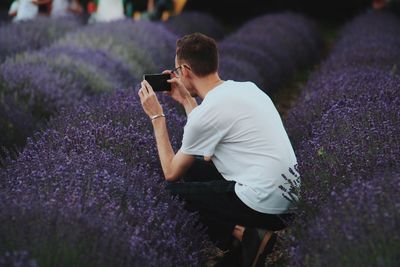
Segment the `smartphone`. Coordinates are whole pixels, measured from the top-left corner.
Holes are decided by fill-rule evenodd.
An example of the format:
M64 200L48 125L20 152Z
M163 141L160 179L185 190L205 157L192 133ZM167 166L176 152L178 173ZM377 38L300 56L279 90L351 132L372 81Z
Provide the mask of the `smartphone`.
M171 84L166 81L172 78L171 77L170 74L144 74L143 77L143 79L147 81L151 86L155 92L164 91L170 91L171 89Z

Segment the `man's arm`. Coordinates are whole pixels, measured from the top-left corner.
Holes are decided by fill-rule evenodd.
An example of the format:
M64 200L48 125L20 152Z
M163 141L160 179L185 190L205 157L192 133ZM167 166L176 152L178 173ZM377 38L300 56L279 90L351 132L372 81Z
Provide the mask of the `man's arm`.
M166 125L165 117L160 117L152 121L157 144L157 147L161 163L165 178L168 181L175 181L191 166L195 159L194 155L187 155L181 152L180 150L175 154L171 145Z
M194 156L185 154L180 151L176 154L174 152L169 137L166 125L166 120L163 114L162 108L158 101L157 97L149 83L143 80L141 89L139 91L139 96L144 110L150 118L157 116L157 118L152 119L152 122L156 139L158 152L166 181L173 181L178 179L190 166L194 162L195 158Z

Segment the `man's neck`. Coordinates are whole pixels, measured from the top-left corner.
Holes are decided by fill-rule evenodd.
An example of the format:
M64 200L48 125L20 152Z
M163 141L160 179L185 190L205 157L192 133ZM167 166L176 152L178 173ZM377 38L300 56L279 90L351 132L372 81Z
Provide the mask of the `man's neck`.
M194 82L197 92L198 96L202 99L204 99L207 94L216 87L224 82L225 81L221 80L218 74L219 73L215 73L202 78L201 78Z

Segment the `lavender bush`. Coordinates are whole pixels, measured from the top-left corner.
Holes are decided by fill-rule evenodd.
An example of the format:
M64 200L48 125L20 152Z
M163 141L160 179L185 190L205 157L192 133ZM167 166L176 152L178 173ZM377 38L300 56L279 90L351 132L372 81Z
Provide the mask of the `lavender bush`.
M170 68L174 61L176 36L168 31L163 24L146 21L140 21L134 22L127 20L120 21L116 21L100 27L100 29L104 27L112 29L114 33L128 38L131 43L140 50L140 53L144 53L148 55L154 63L156 70L163 70L166 68Z
M231 35L228 40L231 42L236 42L250 47L259 50L273 58L278 64L280 64L282 69L284 69L286 74L290 76L294 74L295 70L295 62L291 57L290 59L290 54L289 50L282 49L282 47L275 40L274 42L275 37L271 34L267 35L254 34L242 35L244 34Z
M374 175L370 174L367 180L362 176L357 177L348 187L340 191L333 190L330 195L329 200L323 204L320 215L305 228L301 240L297 241L303 245L292 248L292 257L293 266L377 266L394 267L400 265L400 235L398 229L400 225L400 178L398 170L388 173L382 172Z
M91 95L112 90L119 87L127 86L132 79L124 65L110 58L100 51L88 51L76 49L72 50L67 48L57 48L17 56L14 60L8 60L0 67L1 87L0 91L2 116L0 125L3 133L0 145L9 147L13 145L22 145L27 137L53 114L63 107L75 105L81 100Z
M290 110L285 121L289 135L295 147L299 148L302 141L311 139L312 130L316 124L329 109L339 101L348 99L358 101L362 104L378 97L383 92L390 92L394 97L399 89L399 78L379 69L374 69L367 67L359 67L355 68L352 67L327 73L315 72L312 76L304 89L302 94L296 106Z
M86 27L79 31L67 35L56 43L56 45L84 48L90 48L98 50L102 50L111 54L115 58L126 63L129 67L130 72L136 79L140 79L142 73L154 70L155 66L149 54L145 51L141 51L129 38L126 31L119 31L119 27L115 27L114 23L99 23L92 26ZM126 21L126 23L132 23L134 22Z
M291 110L285 123L297 153L302 181L302 188L297 221L288 237L292 244L290 264L296 266L397 266L399 262L398 250L399 244L397 236L393 234L398 215L396 200L392 200L398 187L398 173L394 172L390 175L380 175L387 170L399 170L400 124L399 95L400 78L392 69L399 50L394 44L396 36L380 32L386 27L391 34L397 30L398 20L384 14L367 14L356 18L347 25L328 60L323 63L321 69L313 74L297 106ZM363 58L359 57L363 51L369 51ZM376 38L379 42L367 42Z
M75 105L77 100L85 98L85 93L81 88L79 81L74 80L73 71L64 73L58 73L45 62L38 64L16 64L7 62L0 66L0 89L1 109L2 113L0 118L1 122L2 141L1 146L5 146L9 147L16 144L21 145L25 143L26 137L31 135L33 131L44 121L48 118L59 108L63 106Z
M78 18L61 18L57 19L44 17L39 17L34 20L29 21L23 21L16 23L9 23L0 27L0 62L2 62L5 58L23 51L32 50L36 50L49 45L67 33L74 30L84 24Z
M85 28L78 32L73 33L66 36L57 43L57 45L76 47L82 47L103 50L109 53L114 57L124 62L130 66L131 75L137 79L141 79L143 73L152 72L168 67L173 63L175 47L175 37L159 24L148 22L135 22L128 20L124 20L110 23L101 23Z
M261 87L263 84L263 78L259 72L256 66L250 63L228 56L221 56L219 66L219 74L222 79L226 80L245 81L251 81Z
M95 266L198 266L205 259L209 245L198 225L196 217L183 210L183 205L169 195L160 179L161 172L150 123L141 108L136 91L132 90L118 93L111 97L102 97L79 107L51 121L49 129L36 135L35 141L30 140L27 146L18 159L7 164L7 168L0 172L0 192L4 192L1 203L5 203L0 213L1 220L0 235L7 241L2 250L18 249L23 248L32 253L39 265L53 266L55 261L60 266L90 265ZM168 119L170 132L175 149L179 144L184 119L176 113L167 102L164 109Z
M319 58L323 43L322 42L322 38L316 24L304 16L293 13L277 13L261 16L251 20L239 29L235 34L266 35L272 34L275 38L274 42L277 42L289 52L291 58L299 68L313 63Z
M266 54L259 50L250 47L245 45L239 44L232 42L222 42L218 45L219 53L222 58L232 58L232 59L248 63L252 65L251 71L258 73L262 78L261 87L270 90L276 89L279 85L283 83L284 71L278 63L270 56ZM220 71L224 72L225 66L230 63L222 60ZM235 79L233 75L233 79Z
M221 42L221 53L225 58L230 57L246 61L258 67L257 72L262 75L262 81L261 85L264 91L269 93L278 88L292 75L302 67L312 64L320 55L321 47L321 36L318 30L314 24L306 18L300 15L285 13L269 14L253 19L241 27Z
M206 13L193 11L189 12L184 12L176 16L172 17L165 23L165 27L170 31L179 37L190 33L199 32L205 34L214 38L214 39L219 40L223 38L225 33L225 30L221 23L214 17Z
M396 73L400 60L400 19L389 13L368 13L358 16L348 23L341 33L329 59L324 64L322 71L327 72L336 70L351 66L368 66L382 69Z
M68 58L76 63L79 63L76 69L79 73L79 65L86 66L89 66L85 68L94 69L94 74L101 77L94 77L94 83L98 82L98 80L105 80L111 85L107 88L97 89L94 85L92 91L107 91L111 89L128 87L137 82L129 72L129 67L124 62L114 58L107 52L100 50L62 46L53 46L40 52L40 55L44 57L46 56L52 58ZM93 80L89 78L88 80Z
M320 121L314 122L311 139L305 140L298 152L301 172L306 179L303 179L303 200L308 203L311 207L316 208L323 203L331 191L348 185L357 174L366 178L377 169L391 168L398 165L400 152L400 112L398 108L400 101L398 94L399 79L392 81L392 87L387 86L391 83L383 84L379 87L367 87L370 91L363 95L360 93L359 98L351 98L339 100L324 113ZM375 85L364 81L370 86Z

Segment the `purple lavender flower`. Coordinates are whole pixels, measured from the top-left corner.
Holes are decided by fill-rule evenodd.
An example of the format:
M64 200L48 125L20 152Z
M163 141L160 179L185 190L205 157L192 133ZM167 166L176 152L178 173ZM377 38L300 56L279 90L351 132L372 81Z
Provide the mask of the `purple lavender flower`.
M42 123L53 114L63 107L75 105L90 94L96 93L96 89L105 90L109 90L113 89L111 84L106 80L87 79L89 78L98 75L93 67L84 64L80 65L67 57L63 58L49 58L39 53L16 58L15 60L8 60L0 66L0 74L2 86L1 91L1 111L4 112L1 117L3 129L6 133L6 142L0 145L11 146L17 144L19 145L24 143L26 137L32 134L32 130L39 128Z
M384 169L393 167L398 165L400 152L400 124L398 107L400 99L397 95L395 88L385 87L369 87L376 90L375 95L372 90L365 94L353 99L339 100L327 111L323 115L320 121L314 124L312 130L312 138L303 142L301 148L298 152L298 158L303 179L303 200L309 203L314 208L318 208L320 204L324 202L330 191L348 185L356 175L365 176L365 180L376 169Z
M34 250L38 264L69 261L76 265L106 266L125 265L168 266L184 266L201 265L207 255L207 250L210 246L196 216L185 211L182 204L165 190L150 122L143 112L136 91L132 89L128 91L121 91L110 97L103 96L71 110L62 110L63 115L55 118L49 124L49 129L37 134L33 139L29 139L27 146L17 160L10 160L5 169L0 170L0 221L5 222L0 225L0 234L29 251ZM173 106L163 101L161 97L168 120L168 126L175 150L180 144L184 118L175 111ZM47 241L51 241L50 251Z
M345 99L358 99L362 100L377 96L383 91L390 91L394 96L399 89L399 78L383 71L366 67L359 67L355 68L347 68L324 74L323 75L318 72L313 73L296 106L292 108L289 112L285 122L288 132L295 147L299 147L300 141L310 139L314 125L320 120L323 114L339 101Z
M400 262L398 247L400 243L399 225L400 219L400 176L398 171L386 172L381 171L374 174L370 174L368 178L364 176L359 176L346 188L342 190L332 190L328 201L322 204L321 212L317 217L307 224L303 234L298 241L301 246L293 246L292 251L292 266L398 266Z

